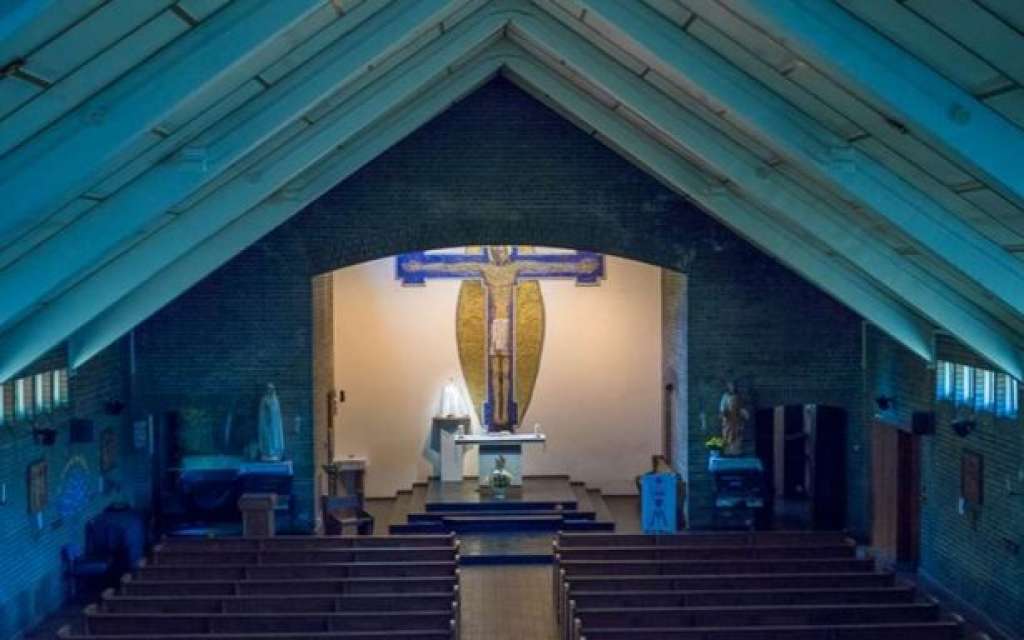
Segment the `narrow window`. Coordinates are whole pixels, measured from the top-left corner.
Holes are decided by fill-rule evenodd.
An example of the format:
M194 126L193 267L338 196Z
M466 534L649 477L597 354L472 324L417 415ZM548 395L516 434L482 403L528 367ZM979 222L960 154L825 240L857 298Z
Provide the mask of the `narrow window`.
M959 376L960 381L959 398L960 404L968 405L972 405L975 397L975 368L963 365L957 365L960 372Z
M51 380L52 404L55 408L63 406L63 402L61 397L60 370L55 370L51 372Z
M46 388L46 375L41 373L35 375L33 379L33 388L34 392L33 403L33 413L38 414L44 413L49 407L49 399Z
M29 381L26 377L15 380L14 387L14 418L19 419L26 418L29 414L30 399L29 398Z
M2 425L6 422L7 418L6 401L6 386L0 383L0 425Z
M1004 391L1004 406L1003 415L1010 417L1017 417L1019 410L1019 386L1017 381L1011 376L1005 374L1004 379L1005 388Z
M951 362L943 361L939 361L937 371L937 395L940 400L946 400L952 398L954 391L954 368Z
M982 371L981 386L980 409L991 411L995 409L996 395L996 374L992 371L987 370Z

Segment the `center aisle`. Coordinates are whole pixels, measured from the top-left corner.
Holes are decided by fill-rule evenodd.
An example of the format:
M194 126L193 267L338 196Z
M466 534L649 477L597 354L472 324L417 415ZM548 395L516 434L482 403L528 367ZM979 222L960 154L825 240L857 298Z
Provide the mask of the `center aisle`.
M552 598L551 565L506 565L502 566L464 566L460 569L462 596L462 640L557 640L558 636Z

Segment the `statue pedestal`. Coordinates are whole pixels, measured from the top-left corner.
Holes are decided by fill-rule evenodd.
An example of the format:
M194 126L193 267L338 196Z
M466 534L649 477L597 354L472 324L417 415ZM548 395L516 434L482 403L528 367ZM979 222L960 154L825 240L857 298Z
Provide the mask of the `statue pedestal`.
M546 436L542 434L490 433L473 435L459 435L454 438L454 443L459 446L472 445L479 445L479 468L478 475L480 487L487 487L498 456L503 456L505 460L505 468L512 476L512 486L517 487L522 486L523 444L545 444Z
M461 482L463 478L463 458L464 450L455 444L455 438L462 433L467 433L471 427L470 419L466 417L436 417L432 419L433 439L439 452L440 466L438 474L442 482Z
M276 505L276 494L270 493L247 493L242 495L238 502L238 506L242 514L243 536L249 538L258 538L273 537L275 533L275 521L274 512Z
M367 459L363 457L352 457L336 460L322 466L328 477L327 495L333 497L364 496L364 478L367 465Z

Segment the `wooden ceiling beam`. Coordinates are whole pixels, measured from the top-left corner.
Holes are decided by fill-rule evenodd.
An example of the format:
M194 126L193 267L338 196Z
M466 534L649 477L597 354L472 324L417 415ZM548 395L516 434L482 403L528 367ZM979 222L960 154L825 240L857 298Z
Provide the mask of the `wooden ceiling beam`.
M324 0L263 0L256 2L233 3L193 29L16 149L0 160L0 202L4 202L5 213L0 219L0 236L8 236L39 221L58 207L93 184L114 161L183 104L202 97L207 90L234 69L252 61L297 25L324 6Z
M792 0L728 0L730 9L849 90L962 164L976 175L984 176L1012 197L1024 202L1024 132L970 94L833 2L796 2Z
M375 158L483 84L497 72L501 60L484 59L470 65L462 72L442 82L417 101L399 109L396 113L360 133L358 137L323 161L321 173L298 188L287 187L259 204L199 244L195 248L125 295L75 332L69 340L69 361L72 368L80 366L215 270Z
M690 157L697 158L713 173L731 183L749 199L774 214L777 220L814 238L843 257L937 325L946 328L1010 373L1024 373L1024 359L1012 332L943 280L921 268L853 221L841 210L800 185L628 70L619 65L581 37L552 19L517 17L513 22L513 33L520 33L552 58L590 82L667 136Z
M405 103L448 74L450 67L460 62L483 43L501 35L508 19L504 13L497 12L458 24L446 37L432 43L409 61L369 86L335 111L310 125L248 170L236 176L208 195L68 289L48 300L0 336L0 381L13 375L135 288L186 254L195 246L282 188L290 181L346 143L389 111Z
M510 60L507 65L514 79L547 96L576 119L585 123L621 153L677 192L700 205L715 218L880 328L920 357L931 361L933 352L931 326L872 280L825 253L754 203L748 201L717 183L708 181L704 174L683 157L657 142L613 111L540 64L521 56Z
M837 192L904 232L924 250L947 262L1024 317L1024 265L965 221L861 151L794 107L655 11L640 3L611 0L576 0L587 10L583 18L603 28L609 37L693 95L776 151L783 159L810 176L832 186Z
M264 91L179 152L172 154L25 254L0 272L0 327L15 323L60 286L71 285L73 278L81 278L124 242L129 241L167 214L171 208L213 182L277 134L294 124L303 114L377 65L388 55L437 25L458 8L462 0L425 0L412 6L393 5L373 16L349 34ZM22 285L27 280L34 282L32 288ZM352 14L350 19L363 19Z

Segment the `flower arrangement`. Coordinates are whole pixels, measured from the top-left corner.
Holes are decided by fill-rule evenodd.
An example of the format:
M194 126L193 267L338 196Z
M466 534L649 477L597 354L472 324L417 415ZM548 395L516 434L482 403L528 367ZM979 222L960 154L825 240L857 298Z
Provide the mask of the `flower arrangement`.
M713 453L720 453L724 449L725 443L724 439L720 436L709 436L704 443L706 448Z

